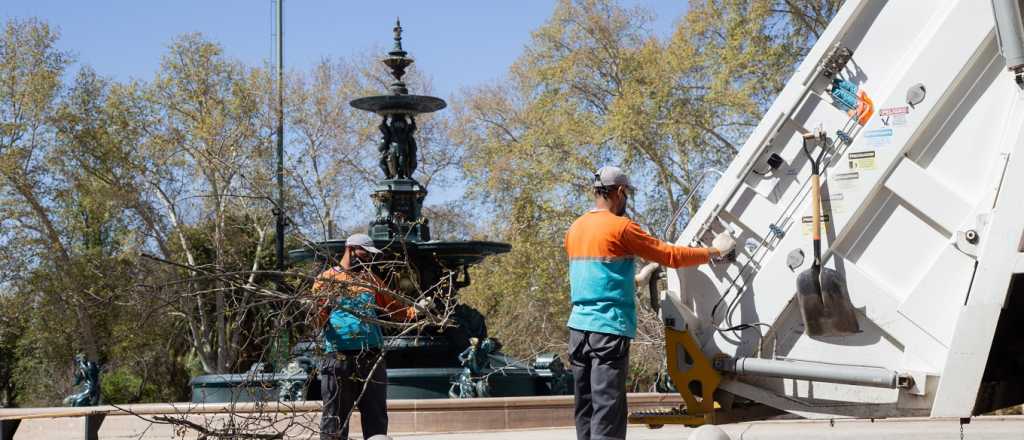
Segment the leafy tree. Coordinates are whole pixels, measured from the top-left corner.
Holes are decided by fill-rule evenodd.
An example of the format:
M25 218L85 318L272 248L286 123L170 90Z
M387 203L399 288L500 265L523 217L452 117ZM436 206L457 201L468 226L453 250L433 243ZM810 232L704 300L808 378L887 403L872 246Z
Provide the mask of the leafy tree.
M153 82L141 92L149 118L143 122L146 134L137 152L146 164L143 176L147 189L161 204L159 212L169 220L167 236L173 237L174 247L167 259L195 266L202 264L224 272L242 266L257 269L271 225L268 196L270 169L264 165L270 155L269 132L260 124L261 114L269 112L260 84L265 82L266 76L224 56L222 48L195 33L177 38L171 45ZM199 287L191 283L179 294L177 308L185 320L198 357L207 372L229 372L237 365L245 329L242 323L252 299L249 294L237 292L218 281L201 294L195 294ZM253 257L244 263L229 252L231 229L239 226L229 223L229 216L246 211L258 245ZM200 259L196 245L187 234L191 226L200 223L209 225L209 258Z
M26 258L54 268L69 267L77 252L69 237L82 235L74 231L75 224L62 221L61 191L67 189L65 177L51 165L57 151L52 122L62 88L61 77L71 58L54 46L58 36L48 25L37 20L11 20L6 23L0 42L0 195L4 202L0 207L5 222L18 229L8 236L10 244L23 246ZM75 316L79 337L75 338L90 359L99 359L99 346L94 323L85 299L74 290L59 289L39 293L52 296L72 293L58 298L51 298L56 310L67 316Z

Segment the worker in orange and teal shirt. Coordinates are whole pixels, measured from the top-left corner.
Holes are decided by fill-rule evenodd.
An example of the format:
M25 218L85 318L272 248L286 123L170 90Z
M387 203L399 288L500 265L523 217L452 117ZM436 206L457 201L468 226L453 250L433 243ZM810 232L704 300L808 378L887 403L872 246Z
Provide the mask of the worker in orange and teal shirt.
M635 271L638 258L674 268L704 264L712 258L730 253L736 243L728 233L722 233L715 237L711 248L694 248L674 245L660 241L642 230L639 225L624 216L628 199L633 191L628 177L619 167L603 167L594 175L595 208L577 219L566 234L565 245L570 262L570 277L572 309L568 323L570 360L574 377L576 436L581 440L625 439L627 417L626 384L630 343L636 334Z
M375 258L382 253L367 234L357 233L347 238L341 264L328 269L318 276L313 287L314 293L321 298L319 309L313 320L314 327L323 331L324 355L320 364L321 392L323 403L320 431L320 440L348 440L348 419L355 405L360 411L363 438L387 434L388 420L386 405L387 375L382 349L383 339L378 321L410 321L416 318L415 309L402 304L386 293L386 285L369 269Z

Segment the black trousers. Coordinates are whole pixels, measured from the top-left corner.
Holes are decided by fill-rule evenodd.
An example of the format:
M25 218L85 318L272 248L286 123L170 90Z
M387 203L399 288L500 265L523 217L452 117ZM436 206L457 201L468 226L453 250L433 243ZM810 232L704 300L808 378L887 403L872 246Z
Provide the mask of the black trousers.
M320 427L320 440L347 440L349 431L348 419L354 405L359 408L363 439L380 434L387 434L388 420L386 405L387 378L385 362L379 349L349 352L325 353L320 365L321 392L323 403L323 409Z
M628 375L630 339L623 336L575 330L570 328L569 344L570 362L574 376L575 414L577 440L625 440L627 420L626 380Z

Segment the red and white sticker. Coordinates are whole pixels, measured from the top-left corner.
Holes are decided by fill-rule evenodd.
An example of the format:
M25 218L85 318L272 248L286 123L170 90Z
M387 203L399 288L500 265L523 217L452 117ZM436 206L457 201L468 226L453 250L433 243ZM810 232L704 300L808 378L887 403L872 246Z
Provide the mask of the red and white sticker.
M885 127L895 127L907 125L907 118L910 110L908 106L901 106L899 107L895 107L883 108L879 110L878 116Z

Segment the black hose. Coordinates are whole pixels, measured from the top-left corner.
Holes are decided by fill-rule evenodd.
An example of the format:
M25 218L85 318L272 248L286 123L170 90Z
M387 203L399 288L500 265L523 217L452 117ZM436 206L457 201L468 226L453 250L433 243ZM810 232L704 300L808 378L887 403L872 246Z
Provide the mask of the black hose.
M652 273L648 280L648 292L651 309L656 313L658 313L660 309L660 304L657 283L659 279L664 272L664 267L659 265L657 269Z

